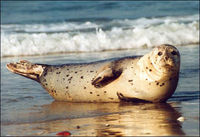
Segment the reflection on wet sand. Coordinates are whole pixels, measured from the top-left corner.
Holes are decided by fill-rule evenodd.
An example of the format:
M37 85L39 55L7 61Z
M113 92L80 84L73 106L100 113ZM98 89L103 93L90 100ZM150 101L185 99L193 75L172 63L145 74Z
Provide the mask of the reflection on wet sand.
M179 113L168 104L140 104L138 105L121 105L122 109L126 111L127 110L131 110L131 112L118 114L110 115L106 115L101 118L97 119L97 124L101 121L107 122L106 123L111 126L110 127L101 129L102 130L97 130L97 135L102 136L112 135L119 136L141 135L184 135L183 131L181 129L181 125L177 120L177 119L180 115Z
M181 123L176 119L182 115L169 104L136 103L137 104L129 103L120 103L122 104L114 103L77 103L57 102L55 101L48 105L43 106L40 112L35 113L30 115L42 118L47 119L42 122L35 122L27 124L17 124L15 129L19 131L22 130L20 133L27 132L22 135L56 135L56 133L63 131L67 131L71 132L74 136L78 135L87 136L123 136L146 135L184 135L184 132L182 130Z

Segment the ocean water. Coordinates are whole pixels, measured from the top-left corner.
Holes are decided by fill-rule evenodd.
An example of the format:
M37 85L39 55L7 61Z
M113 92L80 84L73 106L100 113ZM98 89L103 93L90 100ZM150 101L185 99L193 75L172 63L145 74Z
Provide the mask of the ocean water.
M178 1L174 2L163 2L133 1L127 2L123 1L119 2L107 2L103 1L87 2L67 2L39 1L19 2L3 1L1 11L2 18L1 33L1 56L4 57L8 56L31 55L41 55L53 53L80 52L100 51L122 49L129 49L156 46L165 43L176 45L180 45L195 44L199 43L199 25L198 2L182 2Z
M63 131L70 131L72 135L93 136L107 136L112 135L117 136L146 135L199 135L199 38L199 3L194 1L159 2L137 1L105 2L107 1L83 2L76 2L30 1L26 2L2 1L1 16L2 20L1 29L1 135L30 135L34 136L39 135L56 135L56 133ZM150 103L78 103L60 102L54 101L42 87L36 82L12 73L7 70L5 66L10 62L15 62L24 59L35 63L54 64L75 63L90 62L109 58L136 55L142 55L152 50L153 47L165 43L171 44L176 46L180 52L181 56L181 66L179 83L175 93L166 103L156 104ZM184 117L184 121L178 121L178 117Z

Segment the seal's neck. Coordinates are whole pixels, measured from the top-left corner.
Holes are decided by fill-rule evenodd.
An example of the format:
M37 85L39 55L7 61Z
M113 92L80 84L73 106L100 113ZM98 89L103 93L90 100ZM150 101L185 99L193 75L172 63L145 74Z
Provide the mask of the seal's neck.
M151 82L156 81L161 81L166 80L170 77L168 75L157 70L155 66L153 64L150 59L151 54L147 54L145 55L138 61L137 65L139 66L140 70L139 69L140 73L140 78L143 80L147 80Z

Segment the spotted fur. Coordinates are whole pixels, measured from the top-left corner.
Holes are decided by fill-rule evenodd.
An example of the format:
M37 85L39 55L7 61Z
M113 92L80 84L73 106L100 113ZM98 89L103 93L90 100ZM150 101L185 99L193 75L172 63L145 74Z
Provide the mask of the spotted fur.
M19 63L10 63L6 65L8 69L13 72L32 79L35 80L41 84L55 100L75 102L109 102L130 101L134 101L143 100L153 102L163 102L167 100L174 92L177 86L179 76L180 62L180 55L178 51L174 46L168 45L161 45L152 50L151 52L143 56L118 58L89 63L77 64L52 65L38 64L33 64L27 61L22 61Z

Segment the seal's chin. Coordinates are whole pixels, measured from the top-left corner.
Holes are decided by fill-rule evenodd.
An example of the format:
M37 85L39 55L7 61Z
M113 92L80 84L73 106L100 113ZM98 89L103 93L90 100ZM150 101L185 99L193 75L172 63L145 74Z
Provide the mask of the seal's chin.
M157 70L157 74L161 75L166 74L168 75L175 72L176 68L174 64L175 63L167 63L164 61L162 62L161 62L154 64L153 62L153 66L155 70L156 72Z
M162 66L160 70L162 70L160 72L165 75L169 75L168 76L176 74L178 71L178 67L174 64L171 65L168 64L164 65L163 68Z
M175 70L172 68L175 68L169 65L165 65L162 69L162 72L166 74L172 72L170 71Z
M152 62L156 70L161 73L168 73L168 74L173 71L177 70L178 66L177 68L177 64L173 58L168 58L167 60L163 58L159 58L161 59L157 59L157 62L153 62L152 60Z

